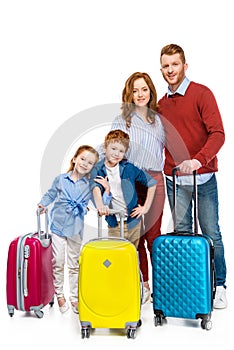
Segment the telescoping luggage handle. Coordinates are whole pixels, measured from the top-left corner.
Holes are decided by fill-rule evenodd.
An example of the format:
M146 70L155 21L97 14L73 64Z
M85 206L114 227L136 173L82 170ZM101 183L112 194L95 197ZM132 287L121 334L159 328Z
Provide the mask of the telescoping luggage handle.
M173 209L172 213L173 219L173 223L174 233L177 233L177 228L176 230L177 225L176 212L176 172L180 170L179 167L175 167L172 172L173 182ZM195 169L193 172L193 182L194 200L194 234L198 234L198 222L197 211L198 213L197 206L197 190L196 175L197 173Z
M43 231L41 229L41 212L45 209L43 208L38 208L36 214L37 212L37 227L38 237L41 241L42 239L42 235ZM49 228L48 230L49 222L48 214L48 210L46 207L45 212L45 226L44 237L45 239L49 239Z
M118 211L113 209L109 209L109 214L112 215L119 215L120 219L120 237L123 238L124 238L124 219L125 215L123 211ZM102 236L102 216L98 214L98 238L101 238Z

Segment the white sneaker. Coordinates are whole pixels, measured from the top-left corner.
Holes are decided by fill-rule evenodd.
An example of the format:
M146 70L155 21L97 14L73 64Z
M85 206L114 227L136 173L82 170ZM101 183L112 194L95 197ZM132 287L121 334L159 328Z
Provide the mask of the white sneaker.
M78 310L78 303L74 302L71 302L71 307L73 312L77 314L79 313Z
M217 309L222 309L227 307L226 289L222 286L217 286L216 289L215 298L213 303L213 307Z
M142 304L144 304L150 301L151 293L149 289L145 287L143 289Z
M60 312L63 313L67 312L69 309L69 305L66 301L62 306L59 307Z

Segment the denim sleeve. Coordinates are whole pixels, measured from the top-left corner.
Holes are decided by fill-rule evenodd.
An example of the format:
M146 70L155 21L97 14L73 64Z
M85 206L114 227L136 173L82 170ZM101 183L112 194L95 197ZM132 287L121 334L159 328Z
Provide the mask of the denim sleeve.
M109 206L112 198L112 195L110 191L110 195L107 195L106 192L104 192L102 197L104 205L105 205Z
M136 180L137 181L138 181L147 187L151 187L157 184L157 182L153 177L143 170L139 169L140 170L137 175Z
M110 195L107 195L104 191L102 198L104 206L105 205L109 206L112 199L112 195L110 192ZM91 197L91 201L96 208L95 202L92 194Z

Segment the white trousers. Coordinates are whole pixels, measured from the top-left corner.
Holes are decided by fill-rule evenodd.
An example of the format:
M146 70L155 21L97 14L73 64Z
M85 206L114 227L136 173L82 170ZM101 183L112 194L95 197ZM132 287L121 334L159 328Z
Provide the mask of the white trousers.
M79 267L78 260L82 241L79 234L73 237L61 237L53 233L52 236L53 263L53 272L55 293L57 298L64 297L64 280L65 270L64 272L65 263L67 263L69 284L70 294L69 298L71 302L78 302L78 279Z

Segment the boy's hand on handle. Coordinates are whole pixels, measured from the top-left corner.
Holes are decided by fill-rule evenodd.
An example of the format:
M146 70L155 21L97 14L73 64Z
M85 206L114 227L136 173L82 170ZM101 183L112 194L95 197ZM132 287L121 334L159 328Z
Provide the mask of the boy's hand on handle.
M97 208L97 210L100 216L106 215L104 216L109 215L109 207L106 205L104 205L99 208Z
M177 166L180 170L181 173L190 174L194 173L192 172L196 170L197 170L202 166L200 162L196 159L191 159L193 160L185 160Z

